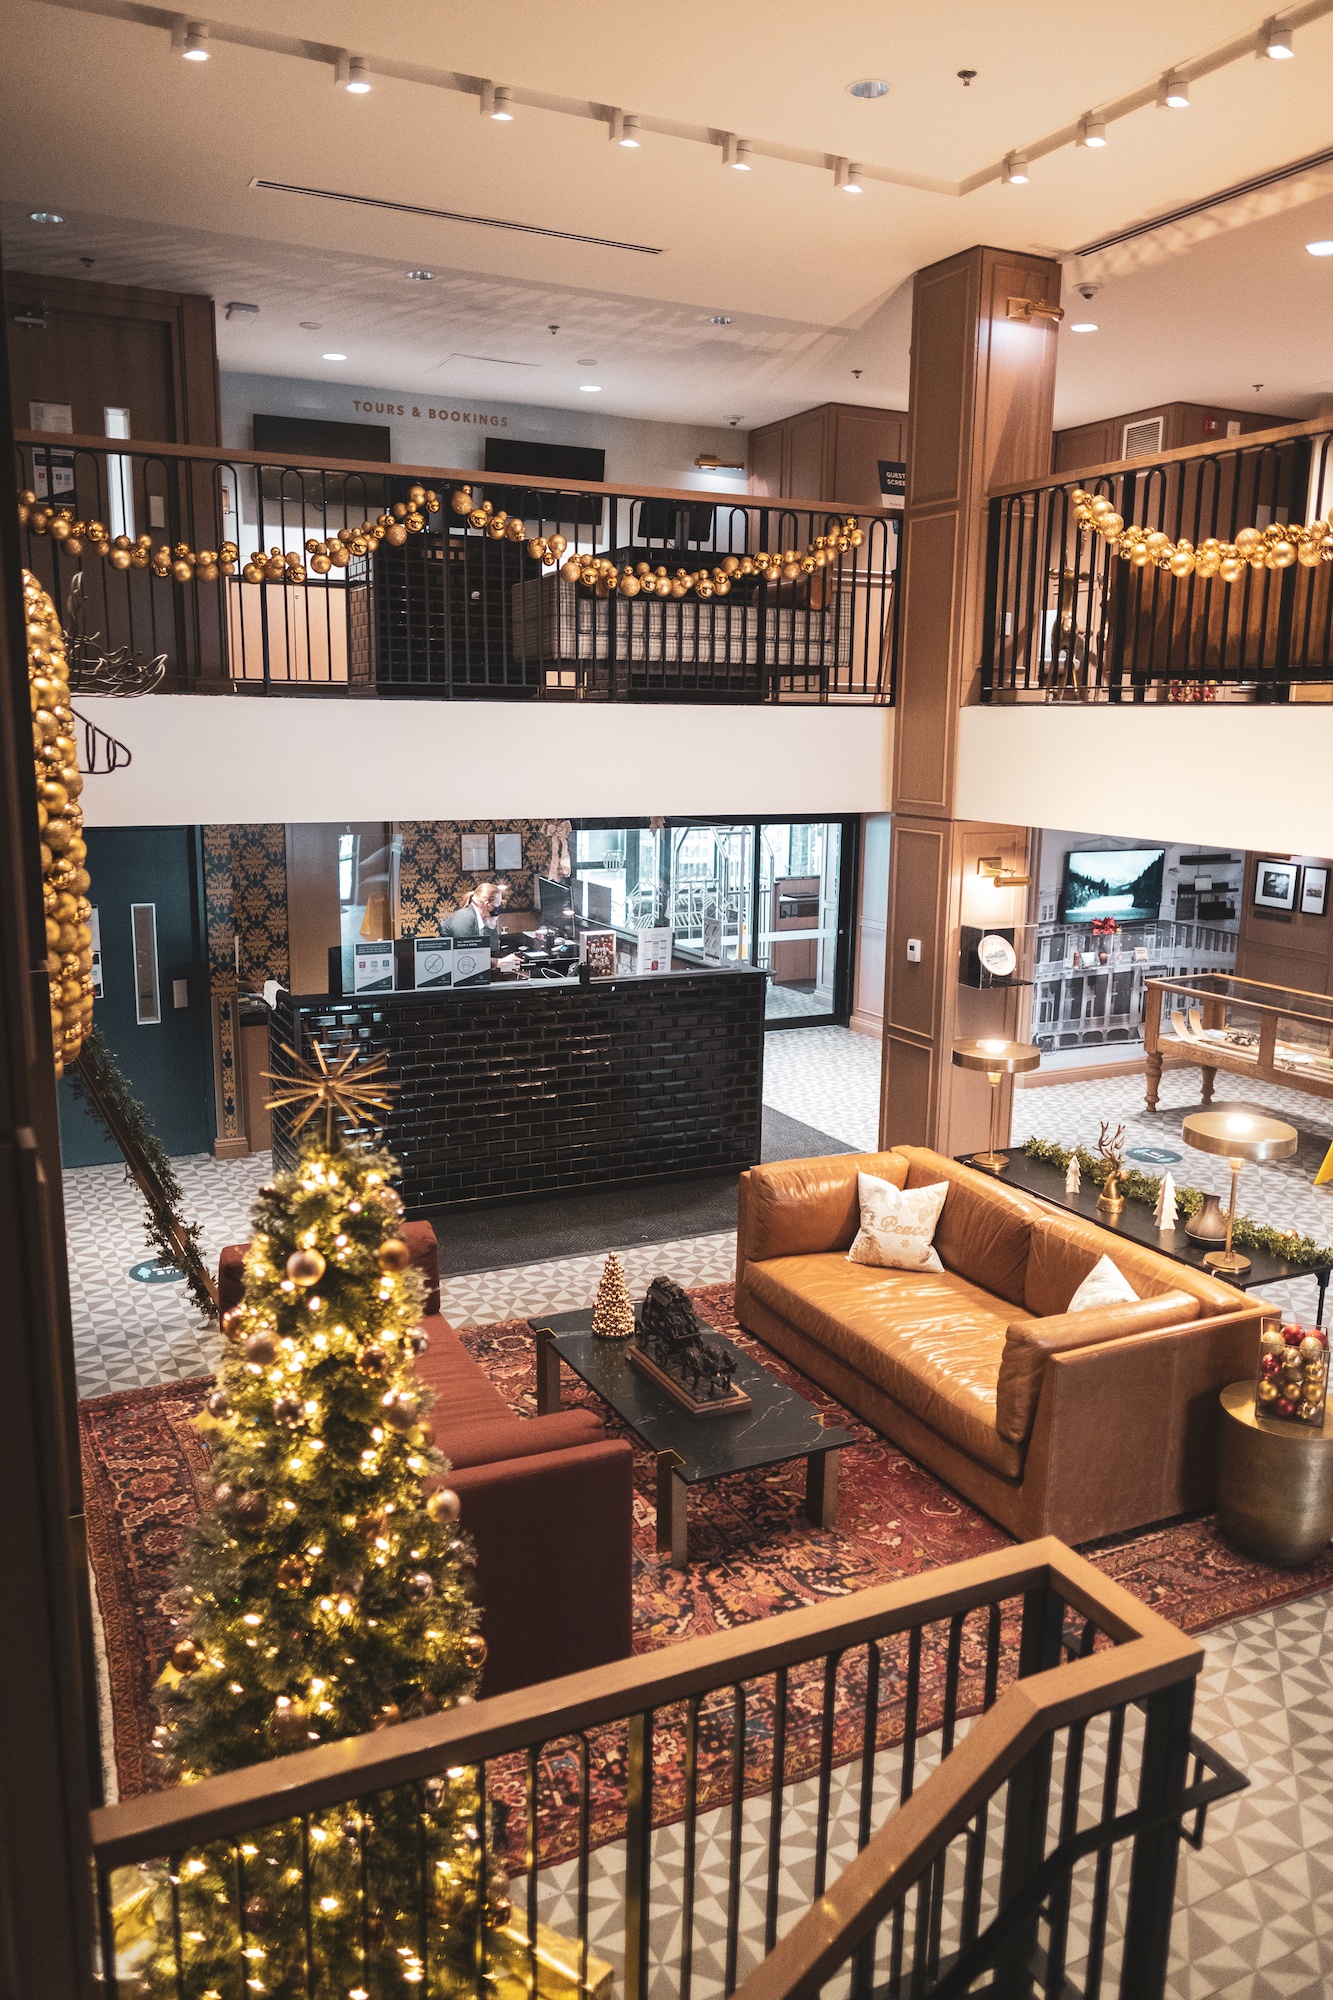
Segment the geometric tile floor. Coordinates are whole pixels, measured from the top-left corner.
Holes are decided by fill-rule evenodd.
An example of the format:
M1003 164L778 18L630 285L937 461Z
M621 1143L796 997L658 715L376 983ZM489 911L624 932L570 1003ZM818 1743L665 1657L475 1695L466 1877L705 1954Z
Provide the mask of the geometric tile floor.
M1182 1849L1170 1992L1173 2000L1306 2000L1333 1994L1333 1591L1234 1622L1202 1637L1206 1660L1195 1709L1198 1733L1250 1776L1250 1788L1210 1812L1204 1850ZM81 1397L207 1372L216 1360L217 1334L199 1321L180 1285L145 1285L128 1279L129 1266L145 1256L139 1197L118 1166L74 1169L64 1177L76 1367ZM766 1043L765 1101L775 1109L862 1150L877 1145L879 1044L839 1028L821 1027L773 1034ZM1166 1073L1159 1112L1145 1112L1140 1075L1022 1090L1015 1097L1014 1143L1031 1135L1094 1144L1100 1117L1126 1121L1128 1145L1178 1146L1180 1116L1196 1099L1195 1072ZM590 1304L602 1258L583 1256L454 1277L444 1285L443 1314L458 1326ZM173 1163L208 1258L246 1234L253 1192L271 1168L267 1154L227 1163L196 1155ZM1311 1180L1321 1145L1302 1145L1302 1160L1245 1169L1241 1205L1256 1218L1333 1239L1333 1188L1315 1190ZM734 1265L734 1235L725 1232L623 1251L630 1284L639 1286L664 1265L688 1285L726 1280ZM1332 1106L1276 1086L1246 1084L1244 1098L1285 1114L1327 1144ZM1297 1314L1313 1314L1314 1285L1306 1280L1279 1301ZM1206 1186L1210 1162L1180 1146L1183 1174ZM709 1926L707 1851L701 1846L699 1923ZM609 1930L620 1892L609 1883L600 1902L603 1930Z

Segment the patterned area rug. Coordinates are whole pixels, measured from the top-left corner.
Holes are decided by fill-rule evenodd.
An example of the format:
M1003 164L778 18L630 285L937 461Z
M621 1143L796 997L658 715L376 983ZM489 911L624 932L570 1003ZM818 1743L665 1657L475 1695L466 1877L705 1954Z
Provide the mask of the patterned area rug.
M927 1571L1007 1545L1006 1534L778 1357L736 1329L730 1285L693 1292L701 1313L855 1437L841 1456L837 1529L816 1531L802 1512L804 1463L697 1487L691 1495L691 1566L676 1572L656 1553L654 1464L650 1453L635 1452L635 1651L644 1652ZM167 1620L161 1610L182 1528L199 1506L208 1458L189 1420L202 1404L209 1377L117 1394L81 1405L89 1542L105 1627L119 1783L125 1797L154 1787L152 1685L169 1647ZM907 1642L881 1646L877 1686L869 1688L866 1650L847 1655L829 1688L820 1669L791 1675L781 1730L771 1682L750 1684L742 1717L729 1696L705 1704L698 1721L698 1808L724 1803L734 1792L738 1742L742 1789L749 1794L769 1784L776 1742L784 1737L788 1782L817 1768L822 1732L831 1727L835 1763L860 1754L870 1717L880 1746L901 1740L909 1697ZM1106 1573L1169 1619L1192 1633L1326 1587L1333 1579L1333 1552L1299 1571L1277 1570L1242 1557L1220 1540L1209 1517L1192 1517L1090 1546L1083 1551ZM474 1329L461 1336L517 1412L535 1409L532 1331L525 1321ZM540 1848L545 1861L571 1852L579 1805L578 1757L573 1743L547 1745L541 1768ZM623 1825L624 1730L601 1731L590 1746L593 1840L613 1838ZM664 1716L657 1736L657 1818L667 1822L685 1809L686 1763L683 1717ZM927 1628L922 1640L917 1727L924 1731L940 1721L949 1666L947 1626ZM965 1626L956 1668L958 1714L976 1711L984 1694L985 1619L978 1615ZM521 1771L491 1773L500 1801L522 1808ZM1004 1625L1000 1684L1012 1675L1016 1615ZM603 1407L567 1372L564 1400ZM520 1808L509 1815L517 1836L524 1816Z

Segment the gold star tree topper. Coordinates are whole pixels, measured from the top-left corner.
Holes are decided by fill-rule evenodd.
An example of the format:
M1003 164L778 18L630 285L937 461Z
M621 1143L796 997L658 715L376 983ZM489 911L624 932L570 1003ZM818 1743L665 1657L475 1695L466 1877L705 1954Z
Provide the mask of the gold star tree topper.
M271 1110L291 1106L301 1106L293 1121L293 1133L298 1133L322 1108L325 1119L325 1146L331 1146L335 1114L354 1125L375 1123L374 1112L391 1109L393 1086L386 1077L387 1057L383 1054L365 1060L356 1047L330 1065L319 1041L312 1042L315 1062L303 1059L288 1044L281 1044L282 1052L290 1057L294 1066L292 1076L282 1078L266 1072L265 1079L278 1087L265 1106Z

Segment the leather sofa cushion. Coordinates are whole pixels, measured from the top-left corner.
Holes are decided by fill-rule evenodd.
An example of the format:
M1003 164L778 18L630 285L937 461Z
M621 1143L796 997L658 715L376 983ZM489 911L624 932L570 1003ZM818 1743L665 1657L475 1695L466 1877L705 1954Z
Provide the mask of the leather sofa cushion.
M1031 1228L1040 1215L1031 1198L1009 1188L991 1176L923 1148L907 1147L897 1149L908 1162L907 1187L914 1188L947 1179L950 1188L935 1236L935 1246L946 1268L1015 1306L1025 1307L1025 1281Z
M1035 1318L1064 1315L1075 1292L1103 1254L1108 1255L1142 1299L1155 1298L1169 1291L1184 1291L1198 1301L1200 1316L1233 1311L1244 1305L1243 1296L1209 1274L1191 1269L1144 1245L1102 1229L1078 1217L1043 1215L1033 1230L1026 1275L1024 1305Z
M907 1162L893 1153L836 1155L756 1167L748 1170L745 1256L757 1261L783 1256L847 1250L857 1232L860 1220L858 1174L863 1170L901 1187L906 1183Z
M573 1408L527 1419L509 1415L466 1422L450 1422L448 1449L441 1444L452 1470L479 1465L494 1465L506 1461L566 1450L601 1441L605 1436L605 1426L591 1409ZM427 1488L442 1482L427 1481Z
M747 1283L756 1299L977 1459L1009 1477L1021 1477L1024 1452L1000 1436L996 1427L996 1391L1007 1326L1015 1319L1015 1308L954 1273L911 1272L850 1264L839 1251L776 1258L748 1268Z
M473 1423L513 1417L508 1403L441 1317L428 1315L421 1324L429 1342L426 1352L417 1358L416 1369L419 1380L433 1392L434 1401L430 1416L439 1447L448 1457L452 1433Z
M996 1392L996 1425L1001 1437L1016 1445L1025 1445L1032 1429L1049 1354L1182 1325L1200 1317L1200 1300L1183 1290L1171 1290L1152 1297L1043 1318L1029 1318L1011 1325L1006 1332Z

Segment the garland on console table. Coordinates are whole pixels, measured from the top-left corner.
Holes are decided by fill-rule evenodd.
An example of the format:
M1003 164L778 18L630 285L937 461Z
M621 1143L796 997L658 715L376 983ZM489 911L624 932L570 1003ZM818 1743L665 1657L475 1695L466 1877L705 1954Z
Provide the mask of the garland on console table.
M1329 520L1317 519L1312 524L1275 523L1263 530L1253 527L1242 529L1230 543L1211 536L1196 546L1186 538L1173 540L1162 531L1127 525L1109 499L1076 487L1071 495L1079 525L1100 535L1117 555L1139 568L1154 566L1180 578L1194 573L1206 579L1215 576L1228 585L1238 580L1247 568L1283 570L1297 564L1311 569L1323 562L1333 562L1333 509Z
M1240 1215L1236 1217L1232 1239L1238 1248L1261 1251L1285 1263L1333 1264L1333 1248L1294 1231L1282 1231ZM1082 1176L1100 1188L1109 1170L1107 1161L1081 1146L1069 1150L1056 1142L1030 1138L1023 1147L1027 1158L1065 1171L1072 1158L1078 1161ZM1155 1209L1162 1183L1160 1177L1127 1168L1119 1174L1119 1187L1126 1198ZM1194 1217L1209 1198L1195 1187L1175 1185L1176 1209L1183 1220Z

